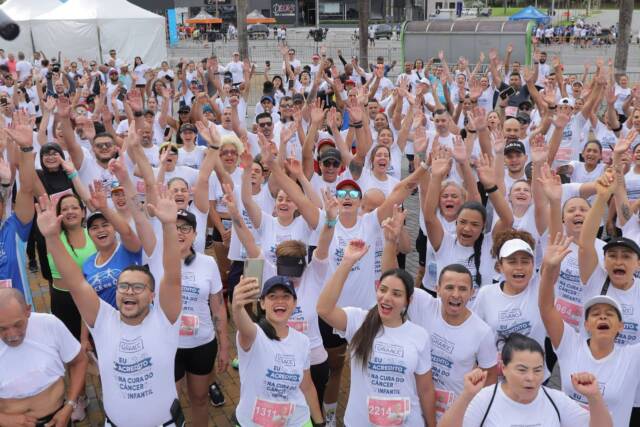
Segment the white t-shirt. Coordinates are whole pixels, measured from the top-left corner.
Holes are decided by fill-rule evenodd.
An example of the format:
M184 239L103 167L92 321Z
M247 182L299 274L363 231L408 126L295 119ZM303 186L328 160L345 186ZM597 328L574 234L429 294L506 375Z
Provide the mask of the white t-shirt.
M625 175L625 184L629 201L634 201L640 199L640 173L636 173L632 167Z
M179 148L179 152L177 164L179 166L185 166L198 170L206 154L207 147L201 146L195 146L192 151L188 151L183 147Z
M489 326L494 332L496 337L509 335L516 332L536 340L543 348L546 335L546 331L539 312L538 301L539 278L534 274L525 290L516 295L508 295L501 288L499 283L481 287L475 302L473 309Z
M209 296L216 294L222 290L222 284L217 263L213 257L196 252L196 257L189 266L182 262L182 305L179 348L194 348L211 342L215 337L215 331L209 304Z
M365 426L364 419L369 421L366 425L396 425L384 423L394 419L395 414L388 412L399 405L403 405L405 419L402 425L416 427L425 425L416 388L415 375L422 375L431 371L431 352L429 334L421 327L409 321L405 321L401 326L393 328L382 326L373 343L366 369L362 366L362 363L351 354L351 385L344 420L345 427ZM364 321L368 311L355 307L346 307L347 325L345 331L338 331L349 343Z
M30 76L32 68L33 68L31 64L27 61L25 60L21 60L23 61L17 61L16 64L16 71L18 75L18 79L21 83L22 82L28 78Z
M377 236L382 230L378 221L377 209L359 217L355 225L350 228L343 226L338 217L329 251L331 271L335 271L342 260L344 249L352 239L363 239L370 249L353 267L345 283L337 304L340 307L350 306L368 309L375 304L375 286L379 278L375 273L374 265L375 261L375 244ZM318 226L323 226L326 219L325 212L322 211Z
M603 163L598 163L595 168L591 172L587 171L585 167L585 163L577 161L573 161L569 163L573 167L573 171L570 177L571 182L583 183L596 181L604 172L606 165Z
M151 306L149 312L141 324L134 326L128 325L121 321L119 312L106 302L101 300L94 327L89 329L94 340L98 356L98 363L102 383L104 408L107 415L117 426L142 426L161 425L171 419L170 408L177 395L174 379L174 368L175 354L178 347L180 322L170 323L160 306Z
M79 179L86 184L92 184L96 179L102 183L102 188L109 189L113 187L113 182L117 181L117 178L107 169L100 165L92 154L86 150L83 150L84 157L81 166L78 170ZM111 201L111 195L110 191L106 191L107 198Z
M433 380L436 391L436 414L439 419L464 388L464 375L471 371L477 366L483 369L488 369L496 365L496 353L493 331L482 319L473 312L461 325L455 326L449 324L442 317L442 302L440 298L434 298L421 289L415 289L408 310L409 319L429 332L431 339L431 357Z
M382 181L377 178L370 169L366 169L362 174L358 182L364 194L371 189L378 189L384 193L385 197L389 196L395 187L400 181L394 177L389 175L386 176L386 180Z
M294 218L291 224L287 226L282 225L277 217L272 216L270 212L263 211L259 230L261 246L263 250L266 259L273 264L277 263L275 253L277 245L284 241L291 240L298 240L308 245L308 241L311 234L312 230L303 217L300 215Z
M488 407L489 410L482 427L584 427L589 425L589 412L560 391L546 388L549 397L540 389L535 399L530 404L522 404L514 401L505 394L500 384L497 388L494 400L489 409L489 402L494 391L495 384L484 388L473 398L464 415L463 427L479 427ZM558 417L558 412L562 422Z
M11 347L0 340L0 364L3 372L0 378L0 399L22 399L34 396L46 389L65 375L65 364L70 362L80 353L80 344L58 318L50 314L32 312L29 318L25 335L23 342L16 347Z
M616 99L614 103L614 107L617 113L623 115L624 113L623 106L627 99L631 94L631 88L623 88L617 84L615 84L614 92Z
M267 423L277 421L277 414L275 420L268 415L273 414L272 408L277 413L290 413L283 425L301 426L309 420L310 412L304 396L300 388L305 370L310 369L309 350L309 339L303 334L289 327L287 338L279 340L270 340L258 325L255 340L248 352L244 351L236 338L240 370L240 400L235 412L239 424L244 426L261 425L281 425Z
M565 327L559 347L555 350L561 367L560 372L563 391L570 397L585 406L589 404L585 397L574 390L571 380L571 375L575 373L584 372L592 373L597 379L600 391L612 417L614 427L628 427L636 389L640 384L640 376L636 375L640 368L640 346L636 345L621 346L615 344L613 352L601 359L595 359L588 346L587 341L570 327Z
M254 227L241 199L241 190L239 185L234 185L234 194L237 208L240 213L247 228L251 231L257 245L261 245L260 235ZM234 226L232 230L228 258L234 261L244 261L247 257L246 248L241 244ZM267 184L261 187L259 194L253 195L253 199L263 212L273 212L275 203Z

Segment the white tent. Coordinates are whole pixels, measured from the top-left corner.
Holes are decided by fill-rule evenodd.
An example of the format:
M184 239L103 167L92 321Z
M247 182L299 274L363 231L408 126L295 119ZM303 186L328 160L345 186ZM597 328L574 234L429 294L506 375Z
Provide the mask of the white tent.
M32 32L36 49L45 51L48 55L56 55L59 50L63 58L75 58L98 59L101 63L110 49L116 49L118 57L132 64L135 56L141 56L143 61L151 66L159 65L167 56L164 17L157 15L124 0L70 0L51 11L36 17L32 22Z
M35 17L54 9L61 5L60 1L56 0L7 0L0 8L4 12L12 19L17 22L20 28L20 34L14 41L0 40L0 48L4 48L6 52L14 52L22 51L28 56L33 52L33 46L31 36L31 20Z

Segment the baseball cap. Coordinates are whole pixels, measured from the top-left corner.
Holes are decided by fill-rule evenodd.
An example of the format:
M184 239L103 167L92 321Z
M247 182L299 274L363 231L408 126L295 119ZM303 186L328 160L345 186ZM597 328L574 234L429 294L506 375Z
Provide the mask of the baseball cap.
M528 105L531 109L533 106L532 102L528 100L525 100L518 104L518 108L522 108L524 105Z
M180 133L187 131L191 131L192 132L197 133L197 129L196 126L191 123L183 123L180 127Z
M195 229L197 224L196 218L194 214L188 211L183 209L179 209L177 212L177 219L179 220L183 220L189 224Z
M612 306L617 312L619 319L622 319L622 310L620 304L616 300L609 296L605 295L597 295L590 298L585 302L584 306L585 320L587 316L589 309L593 306L599 304L606 304Z
M336 191L341 189L345 187L352 187L357 190L362 194L362 192L361 188L357 183L356 181L350 179L346 179L339 182L336 186Z
M297 93L292 96L292 100L294 104L297 103L304 103L304 97L302 94L298 93Z
M335 143L333 139L325 137L326 138L323 138L318 141L317 148L318 152L324 145L329 145L333 147L335 147Z
M86 225L87 229L89 229L94 221L98 219L105 219L106 221L106 218L102 212L100 211L95 211L89 215L86 221Z
M528 243L521 239L510 239L503 244L500 250L499 258L503 258L508 257L512 255L517 252L524 252L528 254L533 257L534 255L533 249L531 247Z
M617 247L625 247L635 252L640 258L640 248L637 243L630 239L626 237L613 237L608 243L604 245L603 250L606 253L610 249Z
M355 86L356 84L356 82L350 79L347 79L346 81L345 79L344 86L350 85Z
M518 112L516 119L522 124L527 124L531 123L531 119L530 115L524 112Z
M173 152L177 154L178 152L178 146L170 142L167 142L160 145L159 150L162 153L165 149L169 149L173 151Z
M423 78L419 79L417 83L428 84L426 85L431 85L431 84L430 80L425 77L421 77Z
M265 95L261 97L260 102L261 103L265 101L269 101L273 104L275 104L274 98L268 95Z
M303 273L306 266L306 261L305 257L287 256L278 256L276 259L277 274L281 276L292 277L301 277Z
M583 83L581 81L577 80L573 82L572 85L572 86L574 85L578 85L583 86Z
M124 191L124 187L118 182L120 181L112 181L111 186L111 192Z
M114 74L119 74L117 70L118 69L112 68L110 69L109 69L108 73L109 75Z
M209 104L205 104L203 107L203 113L213 113L213 109L212 108Z
M298 299L292 282L289 278L285 276L278 275L272 277L265 282L263 286L260 298L263 298L270 293L274 288L279 287L283 288L295 298Z
M522 142L518 141L512 141L505 145L504 152L505 155L512 152L519 152L523 154L526 154L526 150L524 145Z
M558 105L568 105L572 107L575 105L573 100L565 97L560 100Z
M341 155L340 151L335 148L329 148L327 149L321 153L320 158L320 162L322 162L325 160L331 159L336 160L341 163L342 161Z

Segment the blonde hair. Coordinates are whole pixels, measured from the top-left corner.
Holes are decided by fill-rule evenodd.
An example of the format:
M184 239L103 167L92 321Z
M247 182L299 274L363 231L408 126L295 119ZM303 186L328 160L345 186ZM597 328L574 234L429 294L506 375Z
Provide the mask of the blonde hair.
M244 146L238 137L232 134L224 135L221 139L221 147L225 145L233 145L236 149L236 150L239 156L240 155L244 152L245 147Z
M275 251L276 257L290 256L291 257L307 257L307 248L306 244L298 240L287 240L282 242L277 245Z

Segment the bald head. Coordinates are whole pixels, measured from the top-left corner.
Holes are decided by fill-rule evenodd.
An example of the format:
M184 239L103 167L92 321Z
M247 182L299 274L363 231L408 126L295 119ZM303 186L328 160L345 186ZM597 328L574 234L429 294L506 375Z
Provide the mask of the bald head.
M385 199L385 195L381 190L373 188L366 191L363 196L362 201L362 208L365 213L371 212L380 206L381 206Z
M5 344L11 347L17 347L22 343L25 337L29 318L31 312L30 307L26 302L22 293L15 289L9 288L0 289L0 337Z
M18 304L21 308L26 309L28 306L25 299L23 294L19 290L12 288L0 288L0 310L4 309L14 304Z

